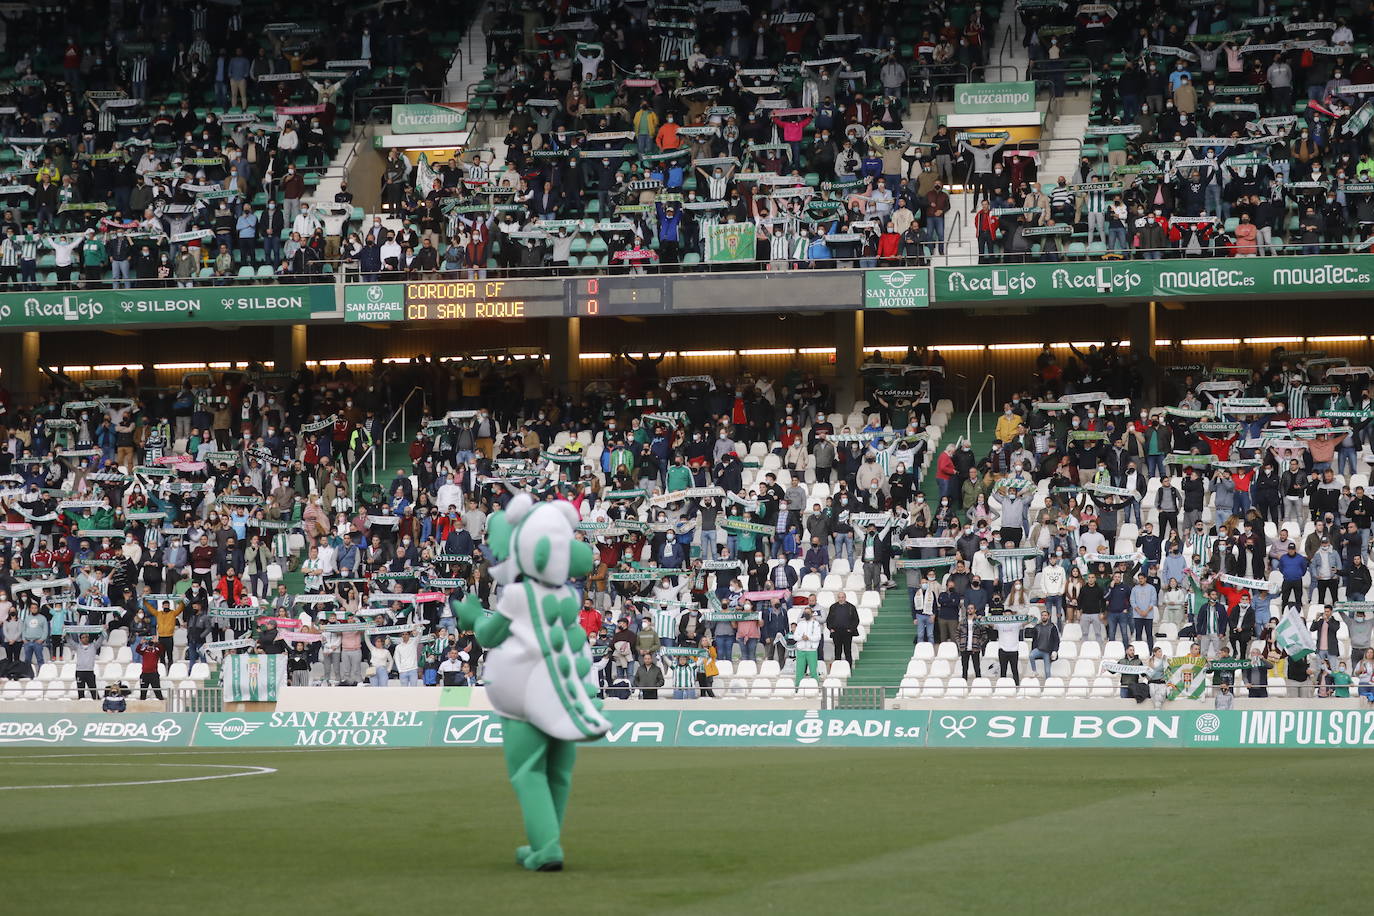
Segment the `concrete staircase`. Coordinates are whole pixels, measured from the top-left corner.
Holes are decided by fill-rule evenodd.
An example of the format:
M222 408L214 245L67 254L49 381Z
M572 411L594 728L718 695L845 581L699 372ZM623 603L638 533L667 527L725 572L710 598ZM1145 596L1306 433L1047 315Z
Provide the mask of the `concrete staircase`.
M904 585L899 584L886 591L881 608L867 634L867 640L846 685L896 688L900 683L912 654L913 629L908 604L908 593Z

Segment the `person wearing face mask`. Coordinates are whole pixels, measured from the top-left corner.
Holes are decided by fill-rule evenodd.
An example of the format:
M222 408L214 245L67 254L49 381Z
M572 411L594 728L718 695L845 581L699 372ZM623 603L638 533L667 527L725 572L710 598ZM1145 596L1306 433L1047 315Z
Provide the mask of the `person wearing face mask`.
M819 678L818 667L818 654L823 633L821 622L815 615L814 608L808 605L803 611L793 634L796 640L795 683L799 684L804 677Z

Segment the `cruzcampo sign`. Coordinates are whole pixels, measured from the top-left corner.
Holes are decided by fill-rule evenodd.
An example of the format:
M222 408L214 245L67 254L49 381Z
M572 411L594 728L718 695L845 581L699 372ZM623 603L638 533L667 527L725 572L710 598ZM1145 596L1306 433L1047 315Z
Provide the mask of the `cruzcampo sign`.
M398 104L392 106L392 132L399 134L434 133L466 130L467 111L463 109L429 103L419 104Z
M114 325L240 323L262 321L308 321L314 313L335 311L335 291L332 283L304 285L279 285L127 290L51 290L0 295L0 330L27 328L72 329Z
M927 308L930 302L929 273L928 268L895 268L888 270L866 270L864 276L864 308L871 309Z
M384 322L405 320L404 283L374 283L370 284L350 284L345 287L345 322Z
M955 84L955 114L973 114L1027 112L1036 111L1036 95L1034 82L963 83Z
M1292 295L1295 289L1305 294L1364 295L1374 278L1374 255L1346 255L1328 260L1297 256L1245 259L1130 261L935 268L934 300L939 304L1006 300L1021 303L1030 300L1101 300L1109 298L1146 299L1233 296Z

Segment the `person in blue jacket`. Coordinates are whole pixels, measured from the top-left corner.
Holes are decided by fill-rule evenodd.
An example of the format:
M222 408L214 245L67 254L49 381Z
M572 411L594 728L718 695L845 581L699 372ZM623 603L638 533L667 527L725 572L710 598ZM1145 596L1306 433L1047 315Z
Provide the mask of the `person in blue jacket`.
M1302 587L1302 580L1308 569L1308 561L1306 557L1298 553L1296 544L1290 542L1285 553L1278 558L1277 567L1283 579L1280 597L1280 607L1286 607L1290 604L1301 605Z

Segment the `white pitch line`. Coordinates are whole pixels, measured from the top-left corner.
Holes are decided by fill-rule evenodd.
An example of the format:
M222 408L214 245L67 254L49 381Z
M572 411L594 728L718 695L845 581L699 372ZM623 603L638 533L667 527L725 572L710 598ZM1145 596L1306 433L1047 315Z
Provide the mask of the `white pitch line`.
M170 767L177 768L206 768L239 770L237 772L168 779L74 784L25 785L21 786L0 786L0 791L38 789L62 789L156 785L216 780L256 775L263 775L277 772L275 768L237 765L191 764L120 764L95 761L89 764L76 763L56 764L9 764L13 765L62 766Z

